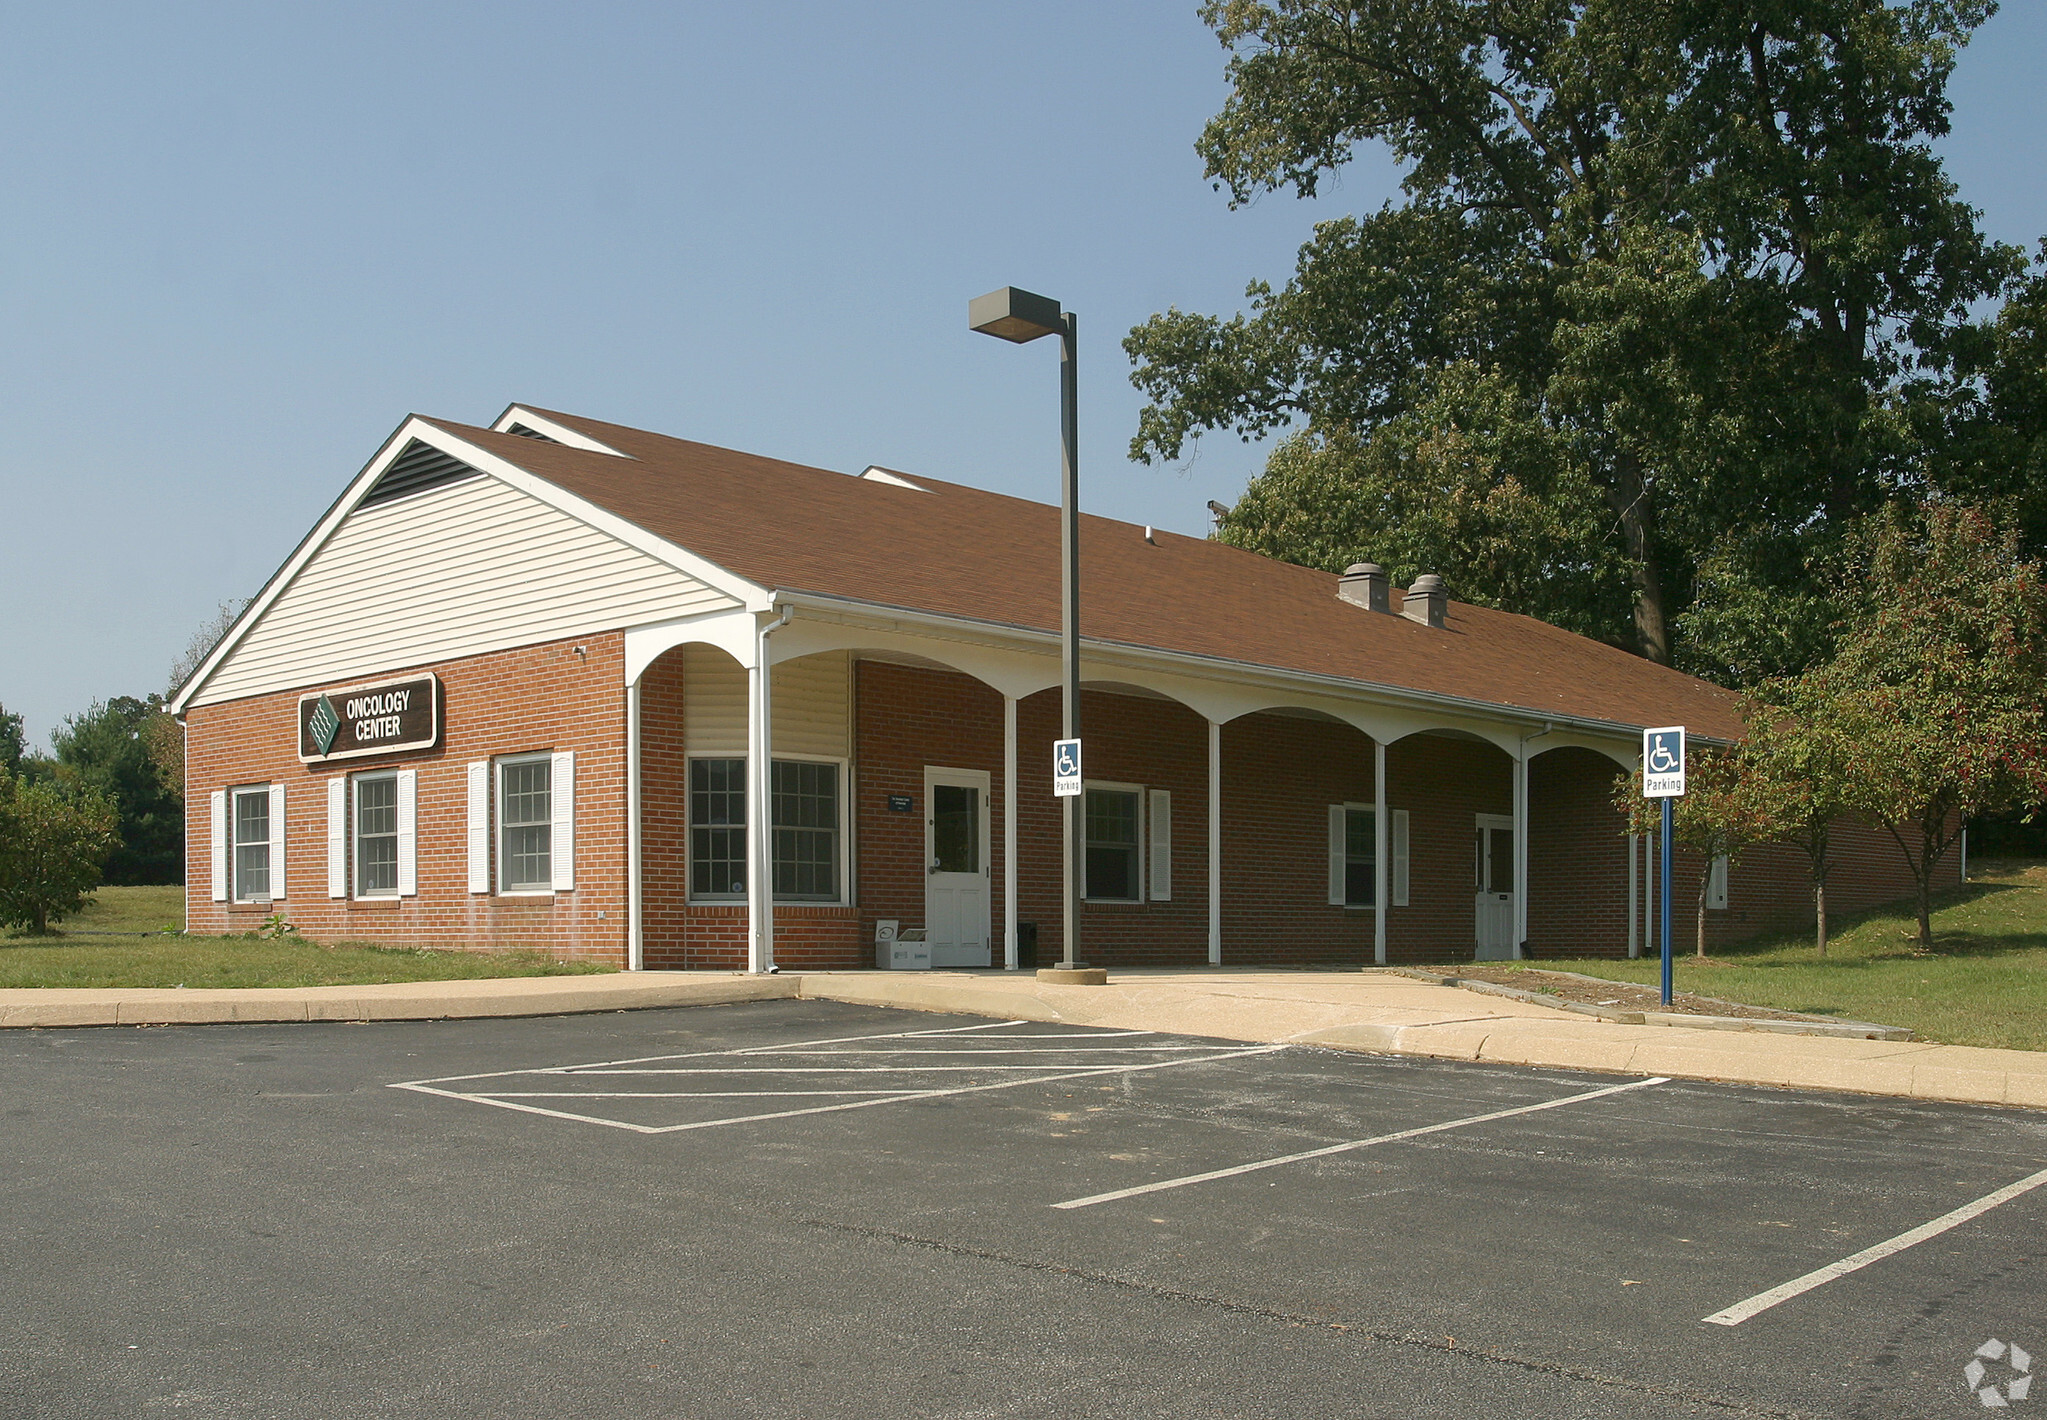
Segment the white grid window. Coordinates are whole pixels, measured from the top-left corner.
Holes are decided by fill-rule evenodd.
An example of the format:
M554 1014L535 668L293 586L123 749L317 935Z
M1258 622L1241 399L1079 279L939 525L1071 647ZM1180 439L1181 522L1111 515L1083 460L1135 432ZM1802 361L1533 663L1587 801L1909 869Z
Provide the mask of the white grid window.
M498 826L500 892L551 892L553 884L552 861L553 810L551 756L537 754L498 762Z
M1085 899L1093 901L1133 902L1140 899L1141 788L1088 788L1084 796L1085 852Z
M271 793L268 785L240 787L231 792L230 801L232 897L237 901L270 901L273 895L271 879Z
M399 895L398 782L395 773L358 775L352 779L354 836L355 892L358 897L389 897Z

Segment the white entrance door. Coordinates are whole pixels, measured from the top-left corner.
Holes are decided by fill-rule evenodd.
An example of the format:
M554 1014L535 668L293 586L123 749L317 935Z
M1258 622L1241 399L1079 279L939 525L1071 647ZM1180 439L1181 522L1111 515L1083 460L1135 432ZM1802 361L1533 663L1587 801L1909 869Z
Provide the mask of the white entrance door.
M925 767L926 861L926 927L932 968L991 966L990 883L988 856L990 775L982 771Z
M1512 960L1518 956L1514 939L1515 901L1513 820L1508 816L1478 815L1476 859L1476 960Z

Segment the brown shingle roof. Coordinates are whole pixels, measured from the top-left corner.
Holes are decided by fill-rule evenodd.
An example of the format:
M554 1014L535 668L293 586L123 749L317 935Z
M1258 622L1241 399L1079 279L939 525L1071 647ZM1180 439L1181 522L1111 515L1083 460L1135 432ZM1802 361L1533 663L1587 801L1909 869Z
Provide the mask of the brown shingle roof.
M430 422L758 585L1057 633L1058 508L912 474L926 492L535 408L631 457L624 459L444 421ZM1202 539L1159 531L1153 546L1133 524L1085 515L1081 525L1084 637L1424 692L1550 714L1639 726L1680 723L1706 736L1733 738L1743 729L1736 696L1716 686L1527 617L1452 601L1440 630L1340 601L1336 577Z

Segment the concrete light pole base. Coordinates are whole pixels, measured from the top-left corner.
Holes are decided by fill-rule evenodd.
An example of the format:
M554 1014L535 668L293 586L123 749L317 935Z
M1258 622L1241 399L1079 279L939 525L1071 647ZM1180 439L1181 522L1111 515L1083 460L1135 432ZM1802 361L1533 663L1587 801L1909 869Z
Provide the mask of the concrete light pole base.
M1087 985L1106 985L1108 981L1107 969L1094 967L1078 966L1072 968L1040 968L1036 974L1037 981L1050 984Z

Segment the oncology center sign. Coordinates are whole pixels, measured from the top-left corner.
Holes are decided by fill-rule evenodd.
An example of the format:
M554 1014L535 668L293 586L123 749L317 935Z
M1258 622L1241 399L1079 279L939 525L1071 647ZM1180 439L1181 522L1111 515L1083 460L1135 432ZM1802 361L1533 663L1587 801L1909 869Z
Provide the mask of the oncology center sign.
M440 720L439 683L435 675L413 679L321 692L301 697L299 704L299 757L305 762L320 762L433 747L437 743Z

